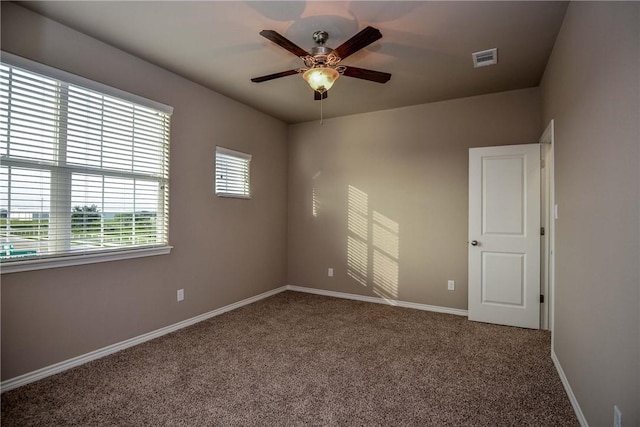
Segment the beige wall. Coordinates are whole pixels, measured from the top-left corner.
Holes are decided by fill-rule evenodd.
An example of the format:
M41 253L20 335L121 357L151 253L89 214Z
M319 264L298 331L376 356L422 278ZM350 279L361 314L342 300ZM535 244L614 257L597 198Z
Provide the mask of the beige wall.
M458 309L467 309L468 148L473 147L537 142L541 132L539 89L533 88L325 120L323 126L314 121L289 127L289 257L288 284L412 302ZM456 291L447 291L447 279L456 280ZM327 277L328 267L334 268L335 277Z
M286 272L287 129L285 124L141 60L10 3L2 2L2 49L173 106L175 110L172 119L170 195L170 243L175 247L170 255L81 266L2 275L2 376L3 380L148 332L284 285ZM252 153L252 200L217 199L213 193L213 164L215 144ZM177 304L175 291L185 288L185 301Z
M614 403L621 408L624 426L639 425L640 304L639 251L639 201L640 38L640 3L571 3L543 80L543 123L555 118L556 199L560 215L556 223L556 290L554 343L555 351L590 426L612 425Z

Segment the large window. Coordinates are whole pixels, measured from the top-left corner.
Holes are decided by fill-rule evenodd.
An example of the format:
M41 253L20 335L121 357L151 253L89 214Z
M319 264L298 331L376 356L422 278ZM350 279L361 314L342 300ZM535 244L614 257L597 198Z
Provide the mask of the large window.
M131 254L149 249L168 247L168 228L169 128L171 108L2 52L0 71L0 259L4 271L12 265L34 264L39 261L63 257L67 260L115 252Z

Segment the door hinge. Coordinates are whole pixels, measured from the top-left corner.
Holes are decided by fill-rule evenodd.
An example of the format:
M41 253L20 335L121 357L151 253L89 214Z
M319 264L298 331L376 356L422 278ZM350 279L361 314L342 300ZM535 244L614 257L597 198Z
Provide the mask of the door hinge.
M541 294L540 297L540 303L544 303L544 295Z
M541 236L545 236L545 229L546 228L542 227L540 229L540 234Z
M541 164L540 162L541 168L545 168L545 160L543 159L541 159Z

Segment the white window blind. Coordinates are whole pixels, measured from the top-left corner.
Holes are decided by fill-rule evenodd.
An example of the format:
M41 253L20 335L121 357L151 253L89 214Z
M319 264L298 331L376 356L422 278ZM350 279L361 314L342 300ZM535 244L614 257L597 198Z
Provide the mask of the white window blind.
M168 245L168 199L170 106L158 111L158 104L151 101L146 105L130 101L142 99L132 95L122 98L123 92L16 57L2 53L0 69L0 262L5 265L26 260L66 256L75 256L104 251L120 251ZM73 81L90 84L79 85Z
M216 149L216 160L215 189L216 195L224 197L250 198L250 163L252 156L248 154L217 146Z

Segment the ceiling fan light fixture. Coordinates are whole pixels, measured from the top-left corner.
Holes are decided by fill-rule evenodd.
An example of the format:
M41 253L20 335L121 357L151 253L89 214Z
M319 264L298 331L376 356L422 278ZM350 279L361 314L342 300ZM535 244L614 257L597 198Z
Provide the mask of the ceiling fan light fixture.
M317 67L307 70L303 75L304 79L314 91L323 93L329 90L340 75L334 68L326 67Z

